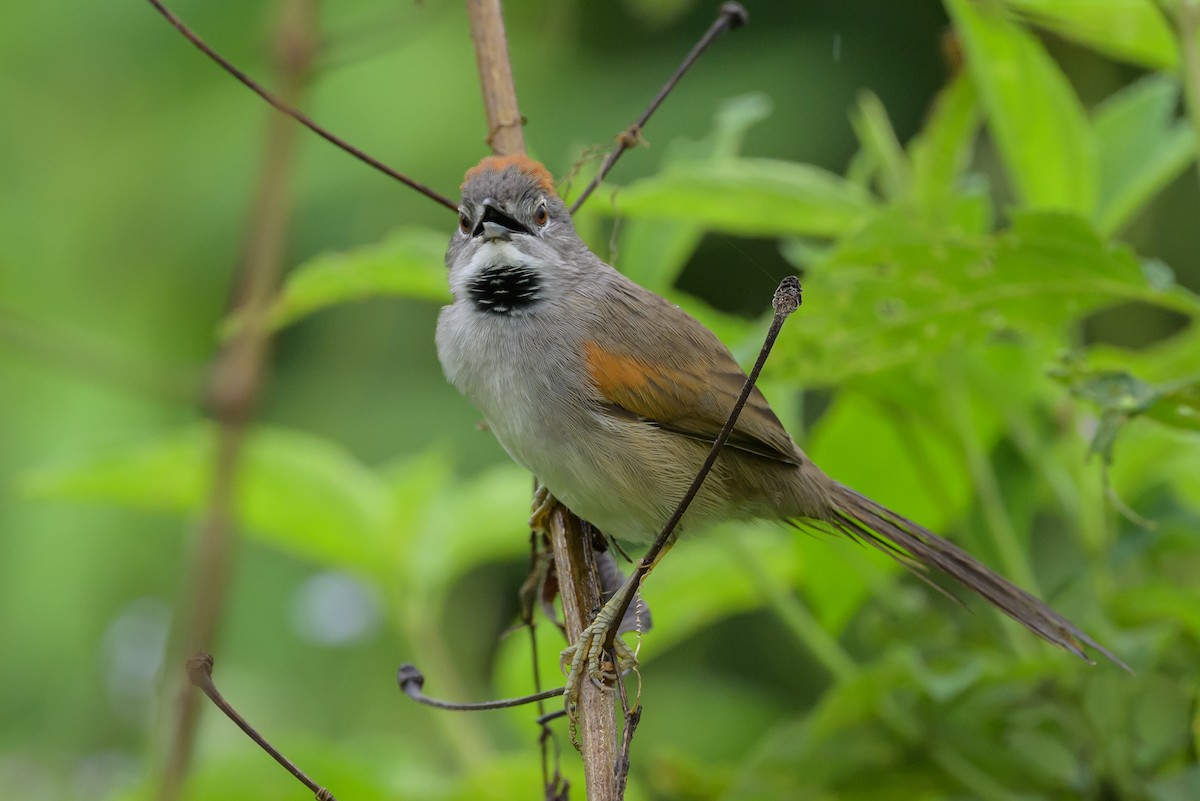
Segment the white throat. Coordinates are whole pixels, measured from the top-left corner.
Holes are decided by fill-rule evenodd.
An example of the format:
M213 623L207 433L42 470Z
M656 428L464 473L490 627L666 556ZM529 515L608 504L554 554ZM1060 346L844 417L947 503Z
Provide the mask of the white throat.
M533 260L510 241L495 239L483 242L466 264L451 276L451 289L457 301L465 303L484 315L524 316L534 310L544 298L546 273L541 262Z
M465 265L450 276L451 290L456 297L467 292L471 284L484 272L501 265L537 269L541 266L535 263L511 242L500 239L493 239L484 242Z

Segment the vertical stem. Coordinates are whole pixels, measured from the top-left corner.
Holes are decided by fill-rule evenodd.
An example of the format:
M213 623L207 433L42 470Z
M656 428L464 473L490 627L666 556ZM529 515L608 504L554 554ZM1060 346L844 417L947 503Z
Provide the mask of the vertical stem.
M1005 506L999 479L987 454L976 435L970 420L970 411L965 388L960 380L960 387L949 387L944 396L952 423L959 437L972 481L979 498L984 517L1006 573L1017 584L1035 595L1040 594L1032 571L1018 538L1015 526ZM1012 620L1004 617L1002 624L1016 652L1024 656L1031 654L1031 642L1019 632L1020 627Z
M806 605L790 586L771 575L755 552L744 544L743 537L726 537L725 544L732 552L734 560L750 577L766 603L771 608L793 635L829 672L835 683L842 683L860 675L860 669L853 658L821 624Z
M487 141L496 155L524 153L522 125L508 53L499 0L467 0L489 130ZM547 533L551 541L569 643L575 644L602 604L599 577L590 540L585 536L581 521L560 505L549 516ZM600 687L585 679L581 693L578 724L589 801L616 801L619 797L615 769L618 754L615 691L613 687Z
M745 568L762 592L768 604L784 623L797 642L808 649L827 668L836 687L830 692L846 692L871 667L864 668L825 630L791 588L767 571L752 550L746 547L738 537L727 541L734 553L736 562ZM925 748L931 762L975 797L987 801L1002 801L1011 797L1006 788L950 745L923 742L923 722L915 714L894 702L893 698L884 696L877 711L880 720L891 733L910 748Z
M979 496L984 516L1005 570L1011 578L1031 592L1037 593L1036 582L1023 550L1014 524L1005 506L999 479L971 424L968 404L964 394L951 388L947 395L953 425L957 430L972 481Z
M551 514L549 525L565 625L571 644L576 644L584 628L591 623L602 604L601 589L594 551L579 519L559 504ZM581 751L584 761L587 797L591 801L613 801L620 798L617 779L617 730L614 686L596 684L585 676L581 686L577 724Z
M523 120L519 110L507 45L500 0L468 0L467 4L489 129L486 141L496 155L523 154L525 150L522 127Z
M1200 33L1200 3L1195 0L1180 0L1173 21L1177 30L1180 50L1185 106L1198 143L1200 141L1200 43L1197 38ZM1195 163L1200 176L1200 159ZM1163 9L1170 18L1171 13Z
M262 386L270 344L265 322L269 300L279 283L290 205L289 201L297 128L285 117L271 113L268 122L265 152L248 229L246 249L236 279L233 305L246 322L218 354L208 388L208 406L216 422L214 457L208 503L195 538L187 587L179 605L179 624L173 635L170 665L181 664L187 654L211 650L218 633L237 536L235 523L237 487L244 441ZM314 48L315 0L285 0L275 35L275 52L283 86L281 96L291 102L301 93L308 78ZM171 801L178 797L189 766L201 700L193 689L183 686L157 793L159 801Z
M439 625L436 610L444 607L444 598L432 598L427 591L423 598L405 597L396 592L394 603L397 619L402 621L403 633L409 642L420 644L422 662L438 680L449 697L460 698L468 697L458 666L448 650L443 630ZM460 764L467 770L477 769L481 764L495 755L495 749L490 739L483 720L480 715L438 714L434 719L455 752Z

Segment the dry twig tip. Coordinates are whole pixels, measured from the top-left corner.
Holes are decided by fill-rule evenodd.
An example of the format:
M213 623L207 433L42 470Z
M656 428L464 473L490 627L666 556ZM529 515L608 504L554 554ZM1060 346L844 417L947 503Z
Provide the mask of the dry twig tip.
M275 748L244 719L223 697L217 689L212 679L213 659L209 653L199 652L186 659L186 669L189 681L200 690L231 720L252 740L313 793L317 801L337 801L332 793L312 780L307 774Z

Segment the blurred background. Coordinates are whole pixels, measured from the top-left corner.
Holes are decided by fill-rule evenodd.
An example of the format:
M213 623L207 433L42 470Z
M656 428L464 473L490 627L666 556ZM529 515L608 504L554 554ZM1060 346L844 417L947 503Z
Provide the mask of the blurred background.
M1045 375L1065 346L1111 355L1174 347L1146 380L1195 379L1200 349L1176 346L1190 315L1150 301L1081 309L1070 329L1018 354L975 353L955 362L976 380L963 404L992 429L965 453L880 409L939 414L930 393L955 392L943 350L917 368L900 365L803 389L782 365L767 381L788 428L828 471L948 532L1003 529L978 482L1012 512L1018 543L1042 592L1139 670L1134 680L1105 665L1092 669L1003 627L991 612L970 615L856 547L764 527L724 529L674 552L646 591L658 626L643 639L644 722L637 735L631 795L644 798L1196 798L1199 565L1196 434L1143 422L1123 433L1113 466L1119 502L1158 522L1151 530L1118 511L1086 449L1102 412ZM42 4L12 0L0 30L0 507L0 786L22 800L148 797L166 750L179 665L167 642L178 620L211 448L202 398L245 248L271 110L194 50L143 2ZM478 415L442 378L432 341L438 302L369 291L283 327L271 351L250 454L243 525L215 652L218 686L281 748L342 798L531 798L543 793L532 710L456 717L411 706L394 688L394 667L409 660L427 669L429 693L471 700L530 691L529 639L512 627L528 562L527 480L477 423ZM622 186L660 173L673 151L709 137L719 110L745 94L769 114L745 128L740 153L846 173L864 165L852 120L865 88L879 99L901 144L916 135L959 62L945 51L948 13L939 2L747 3L752 23L719 41L669 99L609 181ZM455 199L462 173L488 151L464 3L346 0L320 4L315 70L299 105L351 143ZM513 2L505 3L510 47L530 151L560 177L631 122L714 17L715 2ZM290 269L323 254L370 247L405 227L451 235L455 221L448 212L303 133L291 171L284 264ZM690 238L668 285L730 331L740 358L755 352L773 287L832 238L758 234L732 226ZM1199 186L1189 156L1111 234L1148 263L1169 266L1182 292L1200 292ZM205 708L187 797L301 798L305 793L214 710ZM283 3L175 1L174 10L235 64L273 85L272 34ZM1035 35L1089 110L1155 70L1045 29ZM986 135L969 162L1001 232L1018 197ZM595 249L623 264L609 209L601 199L584 224ZM908 488L929 462L950 487L940 503ZM542 679L556 684L558 635L541 626ZM573 750L560 735L563 769L584 797ZM1007 369L1029 383L1006 389ZM805 328L808 305L788 326Z

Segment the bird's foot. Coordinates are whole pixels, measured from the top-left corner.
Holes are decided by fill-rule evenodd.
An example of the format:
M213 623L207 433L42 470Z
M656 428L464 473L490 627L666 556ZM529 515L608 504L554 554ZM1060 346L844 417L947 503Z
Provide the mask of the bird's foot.
M531 515L529 519L529 526L531 530L540 533L545 533L548 529L548 522L551 511L558 502L545 485L539 483L533 497L531 505Z
M567 669L565 704L570 726L571 741L578 747L576 726L584 681L589 680L599 688L616 681L618 676L635 669L638 665L637 654L615 633L619 622L617 612L620 604L611 600L601 610L594 621L582 631L577 642L562 651L560 661ZM605 647L611 631L612 635L611 652Z

